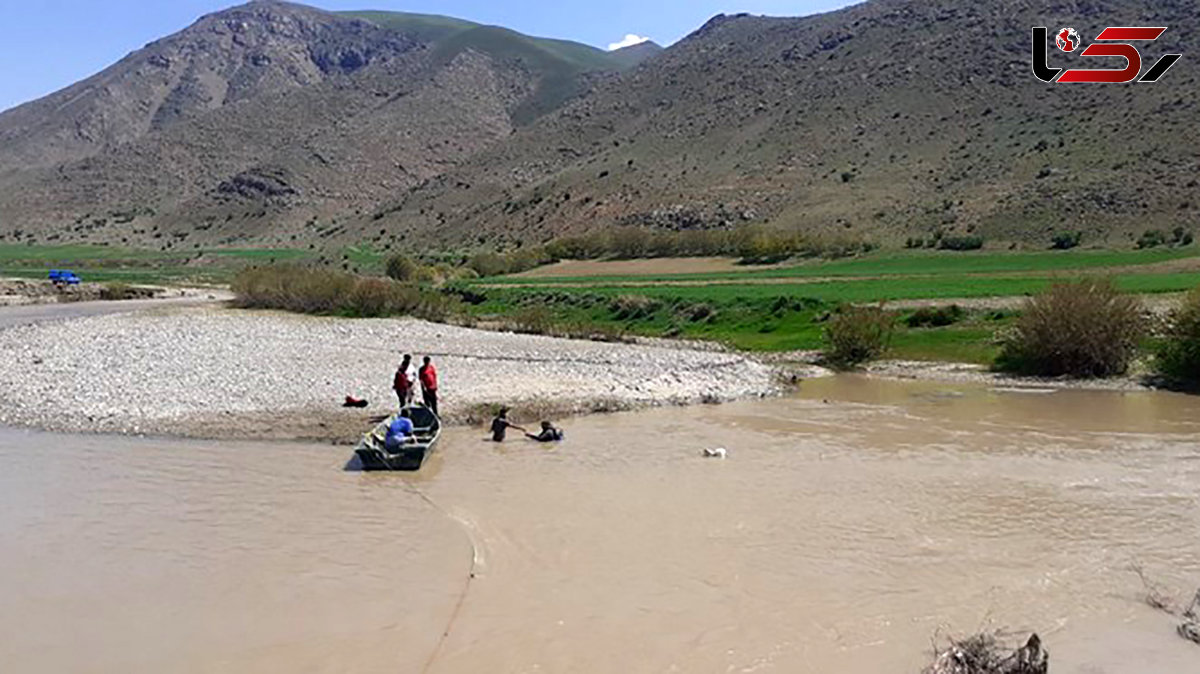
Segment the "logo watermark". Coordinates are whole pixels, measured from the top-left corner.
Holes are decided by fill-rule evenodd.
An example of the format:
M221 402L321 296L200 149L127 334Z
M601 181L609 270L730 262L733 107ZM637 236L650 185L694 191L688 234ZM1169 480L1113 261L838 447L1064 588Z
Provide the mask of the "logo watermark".
M1080 50L1082 42L1077 31L1070 27L1065 27L1054 34L1054 42L1060 52L1087 57L1122 57L1126 62L1124 69L1065 69L1050 66L1048 51L1049 33L1046 27L1032 27L1032 67L1034 75L1043 82L1070 83L1126 83L1136 81L1140 83L1156 83L1181 58L1182 54L1165 54L1142 75L1142 55L1132 42L1153 42L1161 37L1168 27L1107 27L1098 35L1093 43Z

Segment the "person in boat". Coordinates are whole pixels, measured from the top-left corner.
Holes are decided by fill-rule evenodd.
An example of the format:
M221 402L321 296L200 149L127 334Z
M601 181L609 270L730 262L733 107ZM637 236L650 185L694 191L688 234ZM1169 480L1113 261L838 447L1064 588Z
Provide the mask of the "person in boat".
M551 442L558 442L564 440L564 434L562 430L557 428L549 421L543 421L541 424L541 432L536 435L530 433L526 433L526 437L533 440L546 443Z
M507 417L509 411L507 407L500 409L498 414L493 420L491 424L492 442L504 442L507 430L513 428L522 432L526 432L526 429L516 425L510 422Z
M400 415L390 424L385 439L385 448L389 453L394 454L398 453L405 445L415 440L415 433L414 426L409 416L409 411L406 409L401 411Z
M437 371L430 357L426 356L423 361L423 365L419 370L419 378L422 389L423 400L426 407L436 415L438 415L438 380Z
M402 408L411 404L414 396L414 391L417 378L412 362L412 355L406 354L396 372L394 378L393 387L398 397L399 403Z

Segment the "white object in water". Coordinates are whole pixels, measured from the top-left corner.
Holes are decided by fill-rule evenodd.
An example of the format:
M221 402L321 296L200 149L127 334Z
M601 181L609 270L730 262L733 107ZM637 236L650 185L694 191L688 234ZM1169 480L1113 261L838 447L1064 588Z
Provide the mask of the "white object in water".
M702 450L704 458L714 458L725 459L727 456L727 450L723 448L710 449L706 448Z

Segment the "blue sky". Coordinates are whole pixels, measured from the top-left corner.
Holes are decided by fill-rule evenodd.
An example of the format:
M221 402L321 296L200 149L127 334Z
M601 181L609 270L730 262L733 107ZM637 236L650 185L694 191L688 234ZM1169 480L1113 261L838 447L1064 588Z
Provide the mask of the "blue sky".
M95 73L150 41L183 29L201 15L239 3L234 0L2 0L0 29L0 54L5 65L0 68L0 111L51 92ZM743 12L785 16L807 15L851 4L848 0L614 0L584 3L568 0L323 0L307 3L327 9L378 9L442 14L509 27L524 33L575 40L604 48L630 34L645 36L667 45L683 37L715 14Z

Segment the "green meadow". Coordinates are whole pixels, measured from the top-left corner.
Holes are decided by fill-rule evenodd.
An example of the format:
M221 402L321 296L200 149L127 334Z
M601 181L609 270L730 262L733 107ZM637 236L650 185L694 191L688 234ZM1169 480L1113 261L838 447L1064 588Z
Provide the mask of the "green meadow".
M770 352L820 349L825 322L843 304L929 300L938 305L985 298L1029 296L1058 281L1090 276L1110 276L1121 290L1140 294L1177 293L1200 286L1200 248L1188 247L1117 251L965 252L894 251L838 260L808 260L788 267L746 268L731 272L559 277L501 277L451 283L442 291L462 297L469 313L480 321L535 332L673 337L717 341L742 350ZM381 275L386 254L368 245L347 247L333 254L296 249L214 249L177 253L104 246L33 246L0 244L0 276L44 278L50 268L71 268L89 281L139 283L226 283L244 267L276 263L305 263L366 274ZM950 360L985 363L995 358L995 335L1012 321L1012 311L968 310L953 325L909 328L904 321L913 311L898 311L891 356L920 360Z

